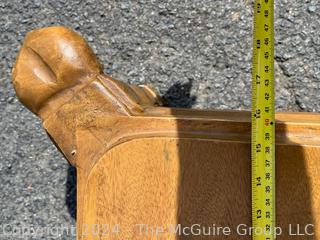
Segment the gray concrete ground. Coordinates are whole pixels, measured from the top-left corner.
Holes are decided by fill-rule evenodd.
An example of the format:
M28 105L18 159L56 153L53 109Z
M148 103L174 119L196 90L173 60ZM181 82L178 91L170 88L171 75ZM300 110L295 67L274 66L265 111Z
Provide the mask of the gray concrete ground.
M10 72L25 33L35 28L53 25L64 25L74 29L85 37L104 64L106 73L124 81L138 84L145 83L153 85L167 100L170 106L189 107L207 109L250 109L250 88L252 17L252 0L246 0L125 0L91 0L87 1L77 0L1 0L0 6L0 162L0 226L7 224L15 226L24 225L43 227L74 226L75 196L75 171L66 162L50 141L42 129L39 120L18 102L11 84ZM318 0L278 0L276 4L276 79L277 109L291 111L320 111L320 106L320 50L320 6ZM23 239L53 239L45 235L25 238ZM73 237L64 235L57 239L76 239ZM0 239L12 239L8 237L0 236Z

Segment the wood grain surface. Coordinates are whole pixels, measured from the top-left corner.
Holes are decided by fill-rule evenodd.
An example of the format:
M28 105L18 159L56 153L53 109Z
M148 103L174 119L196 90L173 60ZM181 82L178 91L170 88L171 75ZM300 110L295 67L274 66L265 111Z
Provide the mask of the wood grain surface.
M77 169L77 227L79 240L108 239L250 239L250 235L240 236L237 228L240 223L250 227L251 217L251 204L250 113L243 111L208 111L165 108L161 99L149 86L137 86L125 84L102 73L102 67L84 40L76 33L63 27L51 27L33 31L28 34L18 56L13 72L13 82L18 96L22 103L42 119L44 128L58 148ZM320 164L320 115L315 113L276 113L276 149L277 225L282 228L282 233L277 239L318 239L320 232L319 218L320 194L319 168ZM315 235L290 236L290 230L296 230L296 224L300 224L300 233L309 224L315 225L306 230L313 231ZM202 234L198 236L190 234L191 225L201 226ZM230 227L230 234L218 232L218 227ZM173 232L181 230L181 234Z

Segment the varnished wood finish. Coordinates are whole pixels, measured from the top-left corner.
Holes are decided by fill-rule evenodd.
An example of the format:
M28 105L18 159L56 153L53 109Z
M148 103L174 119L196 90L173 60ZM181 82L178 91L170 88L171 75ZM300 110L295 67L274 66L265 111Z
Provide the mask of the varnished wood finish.
M57 146L77 169L78 187L77 200L77 216L78 238L84 240L103 239L210 239L214 236L175 236L169 233L167 228L162 234L140 233L136 224L147 224L154 227L168 227L171 223L187 226L194 224L228 226L233 229L232 236L216 235L214 239L239 239L235 229L239 223L250 225L251 208L250 163L250 113L242 111L204 111L166 108L157 94L149 86L134 86L123 83L103 74L101 65L83 39L72 31L62 27L51 27L33 31L28 34L22 47L13 71L13 82L18 96L23 103L43 120L43 126ZM276 153L277 175L277 225L282 227L284 232L278 239L288 239L287 229L290 224L314 224L315 240L320 236L319 210L320 206L320 115L313 113L278 113L276 129L277 149ZM121 232L104 238L100 236L94 236L87 228L95 225L120 224ZM301 236L294 239L310 239L310 236ZM240 237L249 240L250 236Z

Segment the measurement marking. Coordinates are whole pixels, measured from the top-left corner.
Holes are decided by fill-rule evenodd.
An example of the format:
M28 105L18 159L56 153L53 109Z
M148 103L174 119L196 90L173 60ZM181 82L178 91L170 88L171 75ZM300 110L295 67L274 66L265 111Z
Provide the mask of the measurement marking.
M252 224L254 228L263 230L263 234L258 234L253 230L253 240L270 240L275 239L274 229L275 231L275 118L274 114L275 110L274 85L274 0L255 0L254 5L253 53L252 88L252 170Z

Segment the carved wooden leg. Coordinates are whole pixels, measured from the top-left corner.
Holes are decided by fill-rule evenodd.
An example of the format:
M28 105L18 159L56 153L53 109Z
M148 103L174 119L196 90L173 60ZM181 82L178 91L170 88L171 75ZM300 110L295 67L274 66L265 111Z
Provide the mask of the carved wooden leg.
M150 87L128 85L103 74L101 65L83 39L72 31L62 27L51 27L33 31L27 35L18 57L13 72L13 81L18 97L26 106L43 120L43 126L70 163L77 167L78 187L77 225L78 229L78 239L88 240L97 239L210 239L214 236L218 239L231 238L226 233L218 232L214 226L230 227L233 239L239 239L237 228L241 223L250 226L251 211L250 160L250 113L242 111L203 111L163 108L161 99ZM320 184L319 180L320 162L320 115L311 113L277 113L277 120L277 225L282 227L283 232L279 239L286 239L289 234L289 224L303 226L314 223L315 240L319 237ZM192 236L190 227L194 224L201 224L201 236ZM198 233L198 225L194 225L194 234ZM244 239L252 239L248 234Z

